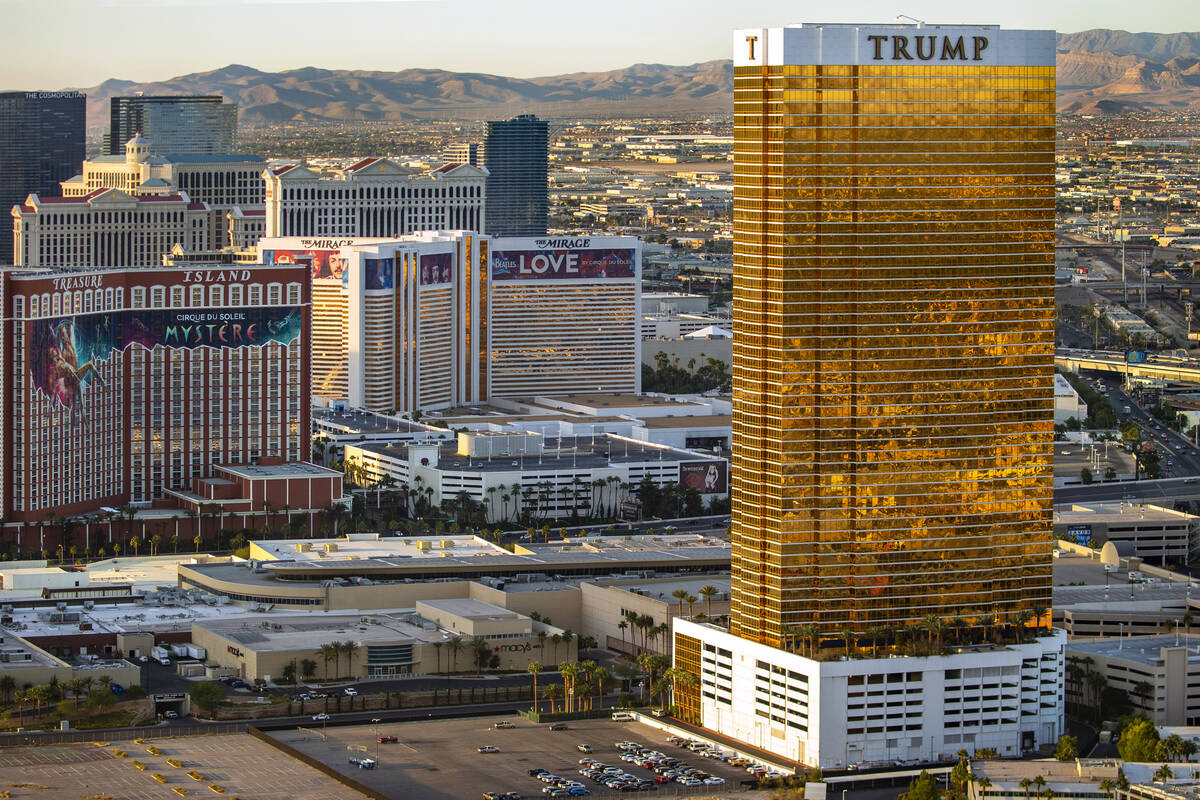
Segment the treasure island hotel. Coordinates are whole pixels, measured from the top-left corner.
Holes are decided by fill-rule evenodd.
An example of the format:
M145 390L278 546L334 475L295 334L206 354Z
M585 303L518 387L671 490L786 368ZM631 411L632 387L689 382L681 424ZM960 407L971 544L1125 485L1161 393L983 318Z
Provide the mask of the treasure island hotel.
M939 757L988 747L1008 757L1054 741L1063 729L1063 633L1049 630L1052 532L1054 32L924 25L804 25L735 32L735 211L732 613L729 626L676 619L675 664L699 679L676 683L676 706L692 722L798 764L831 768Z

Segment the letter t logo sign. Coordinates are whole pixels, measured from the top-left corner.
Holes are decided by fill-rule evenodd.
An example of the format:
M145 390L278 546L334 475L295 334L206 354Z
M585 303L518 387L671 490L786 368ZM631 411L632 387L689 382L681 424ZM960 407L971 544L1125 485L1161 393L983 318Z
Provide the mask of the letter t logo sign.
M749 48L748 60L755 60L755 44L757 40L758 36L746 36L745 38Z

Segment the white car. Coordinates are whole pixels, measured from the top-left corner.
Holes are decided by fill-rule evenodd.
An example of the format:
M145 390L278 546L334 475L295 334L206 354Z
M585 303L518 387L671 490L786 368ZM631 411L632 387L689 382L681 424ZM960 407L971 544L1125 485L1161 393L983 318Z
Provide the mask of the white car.
M357 696L358 694L357 689L350 687L344 689L345 696Z
M313 715L312 718L313 721L326 721L331 719L331 716L327 713L318 713L320 714Z
M724 779L716 776L711 776L702 781L706 785L722 785L725 783Z

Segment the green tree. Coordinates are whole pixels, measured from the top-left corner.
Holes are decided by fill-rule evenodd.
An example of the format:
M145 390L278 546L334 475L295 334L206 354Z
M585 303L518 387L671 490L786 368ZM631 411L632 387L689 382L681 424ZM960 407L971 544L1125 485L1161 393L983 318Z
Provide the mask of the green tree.
M296 679L297 669L297 665L295 661L290 661L281 669L281 678L284 683L294 683Z
M1154 754L1160 739L1157 729L1149 720L1143 717L1139 717L1126 726L1118 745L1119 754L1123 760L1133 762L1146 762L1154 759Z
M204 681L196 684L190 688L189 693L191 700L212 715L219 703L225 699L225 692L218 683L211 681Z
M1092 471L1087 467L1083 467L1080 472L1080 476L1082 483L1086 485L1092 483L1094 478Z
M311 679L315 675L317 664L315 660L309 658L301 659L300 665L301 675L306 679Z
M939 800L940 794L938 787L933 777L929 775L928 770L922 770L920 774L910 782L908 791L899 795L900 800Z
M100 710L112 707L117 701L116 695L108 687L102 687L89 692L87 700L87 707L92 710Z
M1072 761L1079 756L1078 738L1072 735L1063 735L1058 740L1055 758L1060 761Z

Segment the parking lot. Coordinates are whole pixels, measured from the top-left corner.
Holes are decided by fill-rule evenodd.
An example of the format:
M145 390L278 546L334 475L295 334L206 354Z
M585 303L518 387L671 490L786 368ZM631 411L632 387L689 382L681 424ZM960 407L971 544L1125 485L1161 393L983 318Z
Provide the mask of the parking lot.
M526 798L543 796L545 784L527 773L538 768L581 782L592 796L614 797L618 793L580 774L579 760L588 756L643 778L653 778L652 771L621 760L615 742L634 741L725 780L724 786L686 786L675 783L660 784L651 794L659 796L709 798L742 794L741 782L751 778L744 769L709 759L667 742L667 733L634 722L615 722L607 719L571 721L566 731L549 731L549 724L535 724L517 716L505 716L326 728L323 741L319 726L306 731L276 731L271 735L304 753L349 773L357 780L393 797L438 800L480 799L484 792L515 792ZM379 759L374 770L361 770L349 763L351 758L374 757ZM492 724L503 719L513 722L512 729L495 729ZM378 736L397 736L396 743L377 743ZM478 747L491 745L499 749L494 753L478 753ZM580 743L591 746L591 755L576 750Z
M292 761L282 767L280 752L244 733L195 737L147 739L145 743L115 742L105 748L86 743L6 748L0 751L0 791L7 791L13 800L77 800L81 798L111 797L120 800L157 800L178 795L171 790L178 789L193 797L239 796L256 800L362 800L362 795L343 786L310 766ZM158 755L147 751L151 745L159 751ZM175 760L182 766L174 767L167 759ZM123 758L115 754L119 750L127 755ZM191 777L193 771L204 780ZM209 787L220 786L221 793Z

